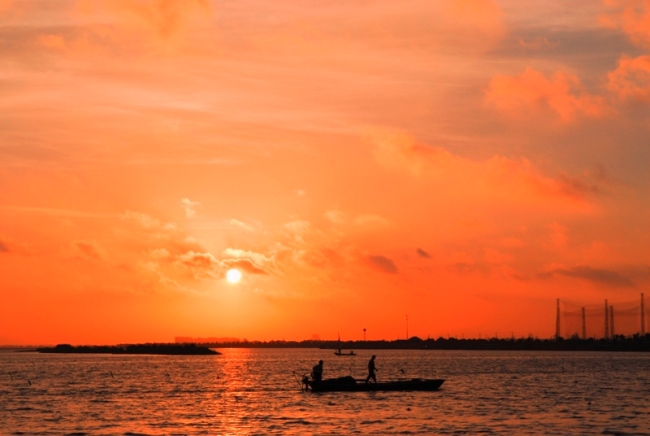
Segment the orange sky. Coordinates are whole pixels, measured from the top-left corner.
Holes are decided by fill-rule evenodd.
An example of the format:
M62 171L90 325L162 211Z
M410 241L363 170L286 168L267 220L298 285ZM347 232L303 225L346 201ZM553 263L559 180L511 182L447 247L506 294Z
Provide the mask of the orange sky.
M304 2L296 0L261 1L163 0L0 0L0 344L166 342L177 336L224 336L263 340L324 338L362 339L403 339L407 313L410 336L553 336L556 297L593 305L604 300L629 302L650 289L650 0L441 0ZM235 267L243 272L242 282L229 285L224 272Z

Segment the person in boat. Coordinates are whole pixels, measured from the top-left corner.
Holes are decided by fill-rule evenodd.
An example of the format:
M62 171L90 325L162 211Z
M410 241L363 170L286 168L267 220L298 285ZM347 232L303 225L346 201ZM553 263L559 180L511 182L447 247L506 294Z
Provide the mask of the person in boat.
M311 375L313 380L316 381L320 381L322 380L323 368L323 360L320 360L318 364L313 367Z
M377 369L375 366L375 355L372 355L371 359L369 360L368 367L368 375L365 381L366 385L368 383L371 378L375 383L377 382L375 372Z

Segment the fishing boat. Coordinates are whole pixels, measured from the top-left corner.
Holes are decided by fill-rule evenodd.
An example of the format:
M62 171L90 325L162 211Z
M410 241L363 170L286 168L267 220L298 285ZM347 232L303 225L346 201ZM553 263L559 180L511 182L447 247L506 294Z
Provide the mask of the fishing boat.
M350 376L329 379L325 379L320 381L312 380L305 376L302 381L305 390L313 392L349 392L372 391L435 391L444 383L445 379L422 379L418 378L393 380L389 381L372 383L365 383L365 380L358 380Z
M349 350L349 351L344 353L342 350L341 345L340 333L339 335L338 333L338 347L337 351L334 352L335 355L340 356L355 356L356 354L353 350Z

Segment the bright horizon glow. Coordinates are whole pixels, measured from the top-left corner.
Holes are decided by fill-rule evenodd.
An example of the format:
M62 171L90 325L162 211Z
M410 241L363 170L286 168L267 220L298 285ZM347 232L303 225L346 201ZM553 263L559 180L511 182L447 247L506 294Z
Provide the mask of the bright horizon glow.
M242 276L241 272L237 269L231 269L227 271L226 276L227 281L232 284L236 284L237 283L241 280Z

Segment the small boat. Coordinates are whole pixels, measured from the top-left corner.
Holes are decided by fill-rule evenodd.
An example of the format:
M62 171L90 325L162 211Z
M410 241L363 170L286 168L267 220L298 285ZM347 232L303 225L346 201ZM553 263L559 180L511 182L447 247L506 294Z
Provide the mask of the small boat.
M356 354L353 350L349 350L349 352L344 353L342 352L341 343L340 334L338 334L338 348L336 352L334 352L335 355L340 356L355 356Z
M404 379L373 383L365 383L365 380L357 380L350 376L322 380L320 381L312 380L305 376L302 381L305 389L314 392L348 392L371 391L435 391L444 383L445 379L421 379L417 378L411 379Z

